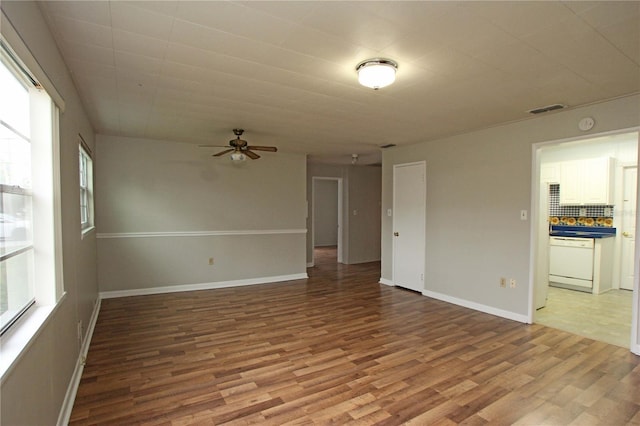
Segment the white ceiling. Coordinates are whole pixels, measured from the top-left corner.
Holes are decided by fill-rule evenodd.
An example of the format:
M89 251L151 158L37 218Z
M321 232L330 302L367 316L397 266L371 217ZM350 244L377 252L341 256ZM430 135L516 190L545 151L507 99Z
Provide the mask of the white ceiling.
M553 1L519 2L269 2L194 2L52 1L40 3L97 133L201 144L225 144L234 137L232 128L242 127L250 144L278 146L281 151L308 153L311 161L349 163L353 152L359 154L361 163L379 162L381 144L405 145L530 117L529 109L556 103L577 106L640 91L640 2L563 2ZM377 92L358 85L355 67L362 60L375 57L391 58L399 64L396 83Z

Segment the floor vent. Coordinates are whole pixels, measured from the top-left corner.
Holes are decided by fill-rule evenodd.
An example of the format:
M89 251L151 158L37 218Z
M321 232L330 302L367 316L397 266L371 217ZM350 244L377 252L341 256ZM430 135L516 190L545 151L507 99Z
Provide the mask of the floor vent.
M566 105L560 104L552 104L554 105L550 105L533 109L528 111L529 113L534 114L539 114L547 112L566 108Z

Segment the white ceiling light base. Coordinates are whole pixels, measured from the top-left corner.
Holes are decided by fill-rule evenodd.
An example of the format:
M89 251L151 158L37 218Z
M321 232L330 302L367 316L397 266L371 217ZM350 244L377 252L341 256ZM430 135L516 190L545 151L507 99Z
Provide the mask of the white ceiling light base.
M398 66L397 63L391 60L377 58L363 61L357 65L356 70L358 73L358 80L361 85L377 90L391 84L395 81L396 71Z

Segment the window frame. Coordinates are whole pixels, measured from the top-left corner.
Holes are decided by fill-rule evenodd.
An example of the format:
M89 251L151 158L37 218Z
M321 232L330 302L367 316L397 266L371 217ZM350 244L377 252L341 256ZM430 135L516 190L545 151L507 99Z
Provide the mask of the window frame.
M93 168L93 159L91 150L86 143L81 135L78 135L79 143L79 187L80 195L79 199L81 232L83 237L95 228L94 210L94 200L93 183L94 179Z
M8 308L0 314L0 337L4 334L30 310L36 304L36 292L33 280L35 267L33 239L25 233L23 242L13 247L5 245L7 240L4 240L0 254L0 272L2 280L7 280L9 276L15 273L7 271L9 261L24 256L28 256L24 270L26 282L28 286L28 298L18 306L13 306L13 310ZM32 115L33 90L38 90L40 86L18 61L3 41L0 47L0 63L16 80L25 89L25 93L29 100L29 109L28 114ZM28 204L30 213L28 219L28 227L33 227L33 193L30 185L25 186L1 183L0 188L0 201L1 211L4 219L4 194L28 198L27 202L22 204ZM33 145L30 136L24 134L12 126L12 123L6 122L0 116L0 125L23 141L29 144L29 157L33 156ZM33 163L29 161L29 176L33 176ZM3 297L8 298L10 286L7 281L7 293ZM33 127L33 123L29 123L29 128ZM3 228L3 235L7 230Z
M66 297L64 286L63 268L60 139L60 114L64 112L66 105L62 97L11 24L3 19L0 37L0 55L4 56L12 62L13 71L24 73L24 77L30 81L28 85L30 94L30 115L37 118L31 124L31 162L32 218L34 226L45 232L33 233L34 273L35 301L0 337L0 382L7 377L57 311L63 304Z

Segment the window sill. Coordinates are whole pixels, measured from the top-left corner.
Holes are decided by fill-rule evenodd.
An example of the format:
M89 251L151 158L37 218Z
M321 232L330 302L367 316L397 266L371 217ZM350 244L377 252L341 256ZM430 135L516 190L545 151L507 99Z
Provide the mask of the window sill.
M4 382L18 361L36 339L54 313L66 297L66 292L55 305L47 306L34 306L0 338L0 383Z
M89 234L95 231L95 226L91 226L81 230L81 239L83 239Z

